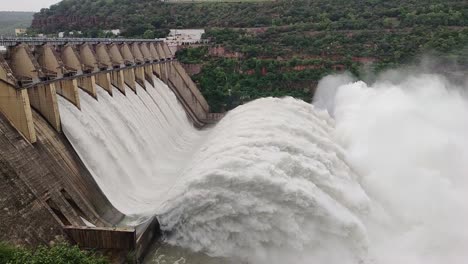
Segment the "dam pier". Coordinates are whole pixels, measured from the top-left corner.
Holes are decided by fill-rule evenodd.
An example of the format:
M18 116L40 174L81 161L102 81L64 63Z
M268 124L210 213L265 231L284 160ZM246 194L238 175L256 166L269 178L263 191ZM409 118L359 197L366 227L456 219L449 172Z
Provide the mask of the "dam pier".
M154 87L153 74L170 86L175 92L195 124L200 127L211 120L213 116L209 115L209 106L193 82L180 64L174 58L166 44L156 40L122 39L55 39L33 38L0 38L0 46L7 46L7 51L0 59L0 78L2 87L1 94L0 110L20 133L31 143L36 142L36 136L32 124L31 107L37 110L60 133L60 116L55 98L58 93L80 109L80 99L78 95L78 89L82 89L97 99L96 92L96 83L112 95L114 87L125 95L127 86L136 93L136 82L146 89L145 80Z
M208 104L194 83L164 43L157 40L138 39L14 38L0 38L0 45L6 48L0 55L0 208L3 212L0 216L0 239L21 245L49 244L62 237L84 248L102 249L119 259L134 251L136 261L143 256L146 249L159 232L159 224L156 217L136 227L127 227L121 224L125 216L112 205L63 133L58 97L62 97L81 110L80 89L100 101L98 89L103 89L111 96L116 93L137 93L137 85L146 90L156 88L154 77L159 78L173 91L194 126L199 128L218 121L223 115L210 112Z

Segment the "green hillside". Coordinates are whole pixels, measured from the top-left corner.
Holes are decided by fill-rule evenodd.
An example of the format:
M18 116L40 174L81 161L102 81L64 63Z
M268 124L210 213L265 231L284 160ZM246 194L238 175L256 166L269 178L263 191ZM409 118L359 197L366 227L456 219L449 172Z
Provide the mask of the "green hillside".
M467 2L462 0L427 0L423 1L413 0L297 0L282 0L267 2L255 2L211 3L207 2L170 4L154 0L65 0L35 15L33 27L42 31L51 32L69 30L83 30L95 28L119 28L125 31L128 36L142 35L147 30L166 28L231 27L252 27L306 25L312 29L319 30L370 29L380 29L385 27L400 28L416 26L468 26L468 15Z
M257 2L228 2L167 3L154 0L65 0L35 15L33 26L35 30L48 33L71 30L80 30L87 36L100 36L100 30L117 28L121 29L125 37L142 37L151 38L164 36L170 28L206 28L206 38L212 39L210 46L181 50L177 55L180 61L200 67L202 71L192 76L215 111L227 110L245 102L259 97L288 95L310 101L317 82L325 75L346 70L358 75L370 75L385 69L409 63L424 55L430 54L464 67L468 64L466 49L468 45L468 1L461 0L284 0ZM212 51L216 47L220 47L221 53Z
M0 11L0 35L14 35L15 31L14 32L15 28L28 28L31 24L33 17L34 13L32 12L18 12Z

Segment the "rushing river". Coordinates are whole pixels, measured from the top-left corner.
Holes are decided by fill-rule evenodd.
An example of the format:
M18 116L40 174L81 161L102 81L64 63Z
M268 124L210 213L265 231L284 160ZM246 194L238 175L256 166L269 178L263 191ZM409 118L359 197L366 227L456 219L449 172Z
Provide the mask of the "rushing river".
M441 76L425 74L378 80L370 86L346 76L330 76L321 81L314 104L288 98L263 98L239 107L230 112L215 126L201 131L194 129L174 95L166 85L156 79L156 88L138 89L136 94L128 91L126 97L115 90L113 98L99 88L98 101L81 91L82 112L61 97L60 107L64 132L104 192L115 207L130 216L143 218L156 214L164 232L164 242L156 244L146 259L146 263L341 263L467 263L468 231L465 227L468 220L468 104L459 87L455 87Z

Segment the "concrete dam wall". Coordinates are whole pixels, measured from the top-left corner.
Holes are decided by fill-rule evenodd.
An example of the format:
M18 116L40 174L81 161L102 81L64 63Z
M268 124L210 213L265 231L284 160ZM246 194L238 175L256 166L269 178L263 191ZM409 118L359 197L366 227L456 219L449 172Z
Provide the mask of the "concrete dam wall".
M80 39L2 39L0 45L7 46L7 52L0 57L0 176L0 207L3 212L0 216L0 240L25 245L45 244L64 238L86 248L95 248L121 252L136 251L140 257L159 229L157 219L149 219L139 226L125 225L125 215L113 206L63 133L61 110L64 100L79 112L89 96L95 101L103 100L103 95L111 97L142 93L149 89L156 89L163 83L172 91L192 124L199 128L207 124L216 122L222 115L210 113L207 103L190 78L173 56L166 45L157 41L135 40Z

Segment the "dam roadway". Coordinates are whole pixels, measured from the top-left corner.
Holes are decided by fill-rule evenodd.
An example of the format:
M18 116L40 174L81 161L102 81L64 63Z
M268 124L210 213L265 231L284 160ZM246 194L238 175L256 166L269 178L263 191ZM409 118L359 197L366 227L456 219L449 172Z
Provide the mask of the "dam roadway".
M159 224L156 218L136 227L128 227L121 224L125 216L112 205L99 187L86 167L62 132L58 95L64 98L80 109L80 89L99 101L97 90L99 85L111 96L115 93L137 93L137 85L147 89L155 89L154 77L160 78L173 91L191 121L197 127L216 122L222 115L210 112L208 104L188 75L164 43L156 40L124 39L88 39L7 38L0 37L0 45L7 49L0 56L0 164L0 206L5 213L0 215L0 240L22 245L34 245L51 242L63 237L85 248L95 248L105 250L118 259L124 257L129 252L136 252L136 260L142 257L147 247L159 230Z

